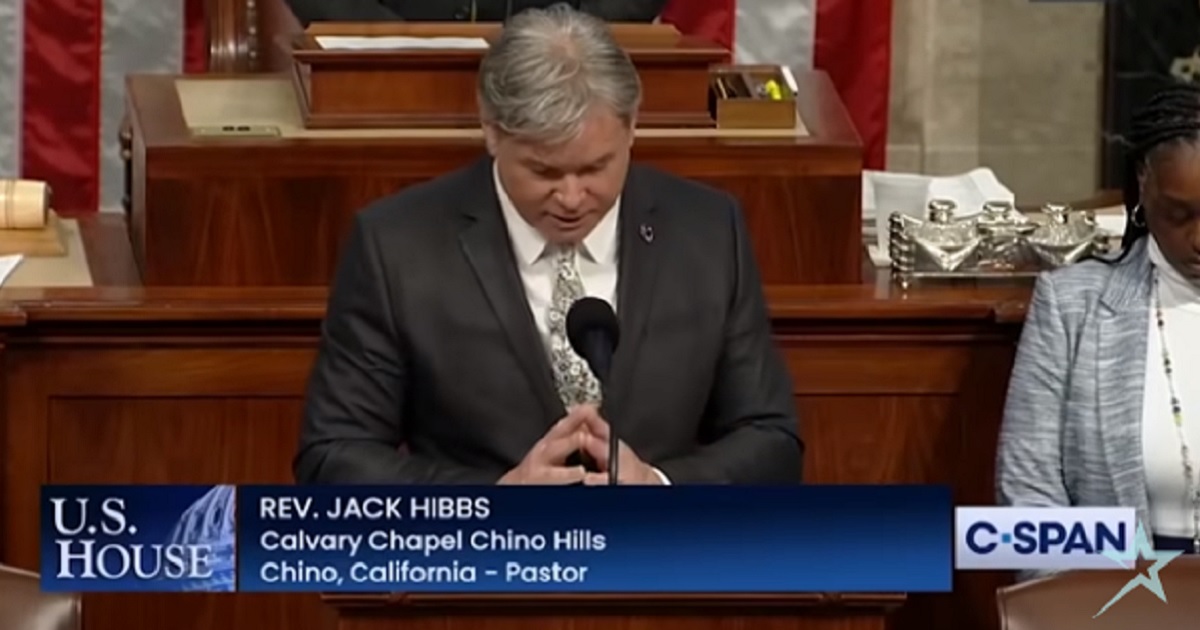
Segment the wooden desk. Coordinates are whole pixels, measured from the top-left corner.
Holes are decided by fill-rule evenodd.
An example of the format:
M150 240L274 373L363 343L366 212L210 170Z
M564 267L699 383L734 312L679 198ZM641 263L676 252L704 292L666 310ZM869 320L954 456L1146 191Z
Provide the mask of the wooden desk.
M461 167L484 154L478 130L329 132L296 131L300 119L287 78L261 74L234 78L207 75L187 79L182 102L175 76L133 76L128 82L128 193L134 250L147 286L325 285L329 279L352 214L379 197ZM766 283L823 284L857 282L861 273L861 145L827 76L810 72L798 75L803 132L713 132L708 137L695 130L645 130L635 144L634 159L726 189L741 200ZM208 123L261 123L283 130L281 137L233 138L195 137L190 130Z
M0 496L0 561L31 569L38 568L38 487L45 483L290 483L304 387L324 311L323 288L138 288L122 225L111 216L83 222L93 253L93 275L103 286L92 289L0 289L0 358L3 362L0 452L4 465ZM768 289L773 324L791 370L806 444L805 475L809 483L932 483L952 485L959 503L992 503L994 449L1004 394L1029 287L966 287L897 291L888 284ZM314 630L332 622L333 611L313 595L129 595L86 596L86 629L167 628L174 630ZM910 596L891 627L905 629L995 627L995 588L1007 578L1004 574L958 574L954 595Z
M415 595L399 596L328 595L325 600L339 612L336 630L391 630L399 626L409 630L570 630L576 628L605 628L627 630L651 627L657 630L742 630L751 626L756 630L886 630L888 616L905 601L904 595L847 595L831 594L607 596L459 596Z

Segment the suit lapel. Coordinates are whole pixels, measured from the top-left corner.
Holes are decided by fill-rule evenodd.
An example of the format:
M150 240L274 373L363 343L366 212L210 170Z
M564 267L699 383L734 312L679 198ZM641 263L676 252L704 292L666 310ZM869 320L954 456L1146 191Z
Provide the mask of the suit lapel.
M605 416L620 417L624 415L627 398L639 352L643 347L647 324L652 309L660 258L665 246L664 240L671 237L656 221L653 193L640 170L635 165L630 170L623 193L619 229L619 269L617 293L617 313L621 328L620 342L614 357L609 386L603 404Z
M1143 241L1137 249L1130 252L1127 259L1118 265L1100 299L1099 324L1096 328L1097 340L1096 390L1098 394L1098 410L1105 456L1119 504L1138 508L1143 515L1148 507L1142 446L1142 407L1149 314L1150 269Z
M547 423L557 421L564 413L561 402L554 390L551 368L526 297L492 179L490 159L486 159L476 166L469 178L475 182L464 199L463 212L466 221L460 233L461 247L507 337L510 348L523 370L544 410Z

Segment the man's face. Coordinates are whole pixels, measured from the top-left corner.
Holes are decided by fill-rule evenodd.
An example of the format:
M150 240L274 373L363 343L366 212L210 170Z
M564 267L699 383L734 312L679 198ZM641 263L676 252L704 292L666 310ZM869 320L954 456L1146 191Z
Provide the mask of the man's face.
M521 216L549 242L556 244L581 242L613 207L622 190L628 170L633 136L633 128L608 109L597 107L588 113L579 134L571 140L554 145L538 144L508 135L489 125L484 125L488 148L496 161L501 183Z

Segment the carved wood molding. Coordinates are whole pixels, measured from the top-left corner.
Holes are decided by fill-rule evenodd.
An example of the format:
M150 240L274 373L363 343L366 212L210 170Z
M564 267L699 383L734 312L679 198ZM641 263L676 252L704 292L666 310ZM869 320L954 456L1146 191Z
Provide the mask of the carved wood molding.
M132 208L132 149L133 137L132 124L127 110L123 117L119 128L118 139L120 150L120 155L123 165L123 194L121 202L122 208L128 218Z
M218 73L238 73L251 72L256 69L259 51L258 40L258 13L257 0L208 0L206 7L206 22L209 45L209 72Z
M613 605L632 610L656 609L660 612L668 610L694 610L720 608L792 608L805 609L838 607L894 609L904 605L908 595L901 593L866 593L727 594L586 594L521 595L497 594L424 594L406 593L384 594L354 594L332 593L322 595L323 601L350 614L354 609L389 608L399 611L419 609L424 613L444 611L451 614L461 614L464 608L510 611L525 608L533 608L543 610L568 608L574 613L612 612Z

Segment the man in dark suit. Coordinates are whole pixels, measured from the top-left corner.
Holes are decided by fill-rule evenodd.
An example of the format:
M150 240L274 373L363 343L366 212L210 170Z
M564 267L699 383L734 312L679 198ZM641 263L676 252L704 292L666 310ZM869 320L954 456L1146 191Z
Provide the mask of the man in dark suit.
M304 25L319 21L388 21L393 20L416 21L503 21L512 15L529 8L544 8L564 0L286 0L298 19ZM616 22L650 22L658 18L667 0L572 0L567 4L605 20Z
M479 95L489 158L377 202L357 216L332 287L320 350L312 373L295 473L301 483L504 484L605 483L610 431L621 437L617 470L622 484L799 482L802 452L789 375L772 341L756 263L737 203L729 195L650 168L629 165L641 89L637 72L602 20L565 8L522 13L511 22L481 63ZM622 330L608 385L604 392L567 340L563 322L572 302L586 295L614 302ZM573 465L572 456L582 452L599 470Z

